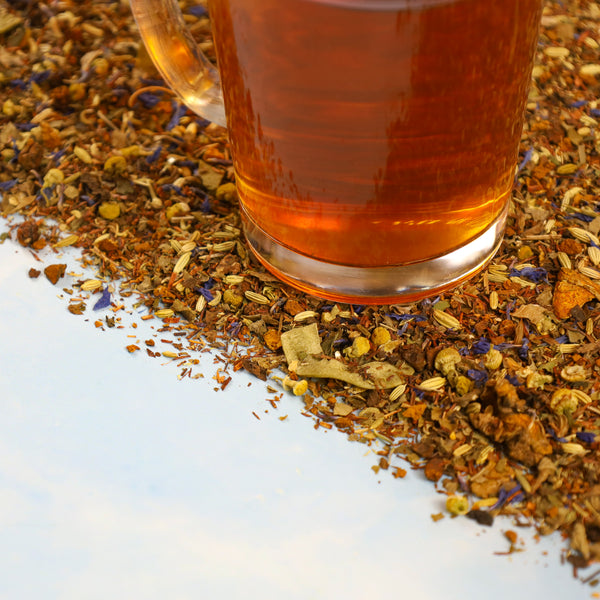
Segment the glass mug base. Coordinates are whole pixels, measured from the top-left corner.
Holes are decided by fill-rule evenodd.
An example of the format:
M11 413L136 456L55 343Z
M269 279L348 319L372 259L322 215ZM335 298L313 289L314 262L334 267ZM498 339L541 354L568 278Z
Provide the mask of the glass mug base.
M486 266L497 251L502 241L508 209L508 202L503 211L484 232L464 245L444 255L428 260L408 264L379 267L354 267L324 262L296 252L276 241L248 216L242 206L241 211L245 234L250 248L261 263L273 274L288 284L305 292L328 300L358 304L399 304L417 301L455 287L470 278Z
M328 299L369 304L411 302L455 286L484 267L501 243L505 212L480 235L477 228L501 207L513 179L543 4L542 0L290 0L212 0L208 1L218 72L197 46L176 0L130 0L149 54L167 83L192 110L227 127L238 188L248 181L254 189L240 195L246 208L246 232L251 248L270 271L301 290ZM434 218L441 225L421 237L418 228L406 236L401 257L368 247L380 232L385 243L394 236L375 225L390 214L398 214L401 226ZM392 266L361 268L350 266L354 246L365 252L364 265L380 265L393 260ZM334 232L325 219L336 221L337 236L328 236L324 247L317 231ZM362 214L369 214L368 230L357 230ZM314 231L315 238L305 245L304 231ZM292 201L283 206L274 201L282 196ZM416 200L397 205L397 198ZM329 257L330 264L311 257ZM303 256L290 248L303 248ZM282 238L278 243L268 232ZM463 228L453 218L458 214Z

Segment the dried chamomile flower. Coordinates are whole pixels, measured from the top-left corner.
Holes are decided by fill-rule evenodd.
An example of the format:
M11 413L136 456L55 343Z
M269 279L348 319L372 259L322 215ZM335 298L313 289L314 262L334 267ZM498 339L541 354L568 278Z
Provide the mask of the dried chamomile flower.
M391 337L389 330L386 328L381 326L377 326L371 334L371 342L377 347L378 347L390 341Z
M306 393L308 389L308 384L307 380L302 380L298 381L293 385L292 389L292 393L297 396L300 396Z
M444 348L438 352L435 358L435 364L434 362L435 369L446 375L455 370L456 365L463 359L457 349L453 347L447 347L449 348Z
M483 361L484 365L487 369L494 370L499 369L502 364L503 358L502 353L498 350L492 347L484 356Z
M353 341L352 346L348 349L347 354L352 357L357 358L362 356L369 352L371 346L369 341L366 337L362 336L357 336Z
M528 374L526 378L526 384L527 388L532 389L543 389L545 384L552 383L553 379L552 375L540 373L536 371Z
M467 497L465 496L452 495L447 498L446 503L446 508L449 513L453 515L465 515L469 510L469 503Z
M560 374L562 379L569 382L582 382L587 380L590 374L589 370L585 368L581 365L571 365L563 368Z
M474 385L474 381L463 375L459 375L452 384L456 392L459 396L463 396L468 393L473 389Z
M106 160L103 167L104 171L112 175L118 174L122 174L126 170L127 166L127 162L124 157L119 155L115 155L108 158Z
M579 402L576 394L573 393L573 390L563 388L555 391L550 400L550 409L557 414L573 413L577 409Z
M56 168L50 168L44 176L43 181L45 187L50 187L57 184L64 182L64 173L60 169Z
M103 218L108 220L112 220L116 219L120 216L121 212L120 206L118 202L112 201L104 201L98 208L98 214Z

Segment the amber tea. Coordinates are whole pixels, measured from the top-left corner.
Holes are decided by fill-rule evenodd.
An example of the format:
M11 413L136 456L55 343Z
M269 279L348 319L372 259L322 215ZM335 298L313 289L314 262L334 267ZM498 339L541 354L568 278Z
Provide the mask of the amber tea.
M209 5L239 194L250 245L267 267L292 283L321 296L365 302L415 299L454 284L475 272L492 256L500 242L512 184L541 11L541 0L327 0L210 0Z

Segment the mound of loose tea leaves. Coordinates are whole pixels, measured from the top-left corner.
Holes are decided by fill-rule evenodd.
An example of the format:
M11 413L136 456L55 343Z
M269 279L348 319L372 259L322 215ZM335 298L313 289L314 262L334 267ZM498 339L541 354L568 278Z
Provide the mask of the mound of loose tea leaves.
M83 264L96 272L98 277L77 281L78 297L67 306L74 315L82 314L88 302L99 311L114 304L116 291L148 309L150 318L162 319L161 334L172 339L172 358L191 358L205 344L219 349L224 362L216 380L223 389L240 368L265 381L268 390L296 394L317 428L337 429L351 440L376 446L379 462L373 469L400 478L406 473L399 464L421 470L447 498L447 510L490 526L497 515L507 515L544 535L559 531L569 541L565 556L578 569L600 560L600 208L598 199L600 92L600 7L595 1L579 0L546 3L505 241L489 267L457 290L413 305L363 306L326 303L283 285L252 259L241 232L231 157L225 130L189 113L157 76L143 48L126 2L79 2L64 0L47 4L0 0L0 203L6 236L34 252L58 252L67 245L81 249ZM211 56L210 24L203 7L183 6L189 26ZM28 274L58 284L66 269L58 260ZM145 352L155 355L150 339Z

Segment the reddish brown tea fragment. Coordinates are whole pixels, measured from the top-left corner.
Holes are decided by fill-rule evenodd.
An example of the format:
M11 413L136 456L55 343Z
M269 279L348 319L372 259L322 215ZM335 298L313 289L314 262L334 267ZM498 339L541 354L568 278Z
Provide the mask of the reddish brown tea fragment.
M38 223L30 219L28 219L21 224L17 229L17 239L20 244L25 247L31 247L39 239L40 235Z
M78 303L72 303L68 305L68 309L72 314L79 315L83 314L86 308L86 307L85 303L81 302L76 302Z
M441 478L448 463L448 461L443 459L439 457L434 457L427 462L425 466L424 471L426 478L433 482L437 481Z
M54 285L63 277L66 270L66 264L52 264L44 269L44 273L49 281Z

